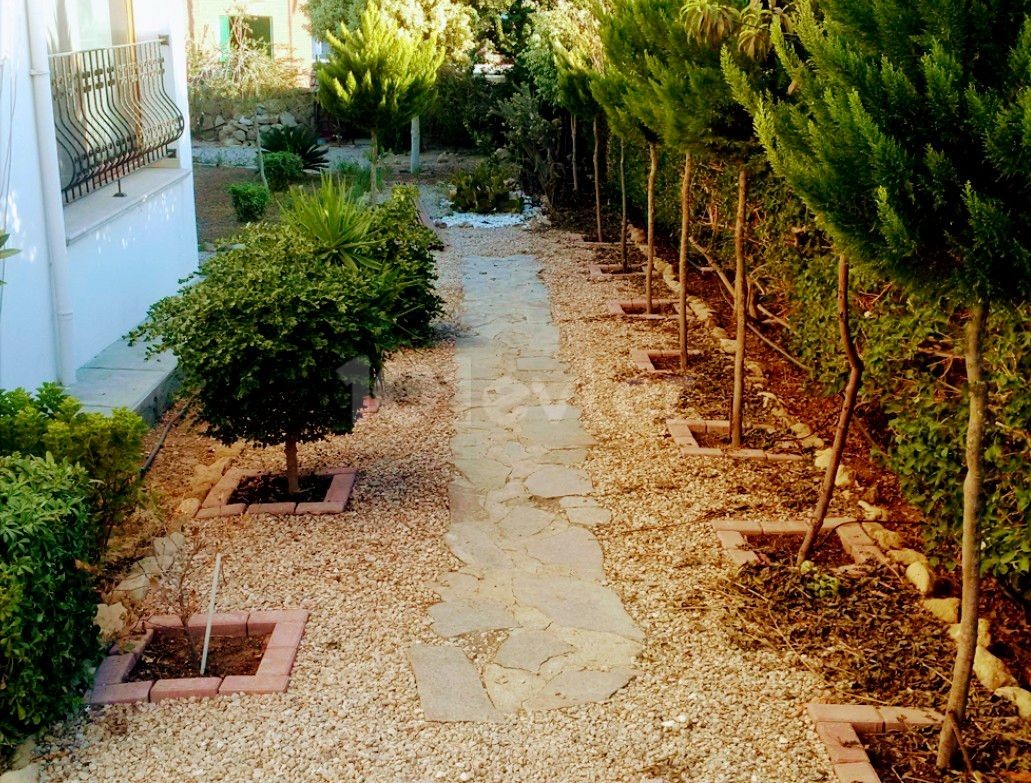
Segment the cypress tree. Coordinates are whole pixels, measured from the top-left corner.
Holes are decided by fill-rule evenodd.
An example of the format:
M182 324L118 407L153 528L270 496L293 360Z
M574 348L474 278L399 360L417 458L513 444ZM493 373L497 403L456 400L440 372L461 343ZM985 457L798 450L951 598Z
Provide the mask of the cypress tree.
M816 214L843 254L903 286L909 293L966 307L966 368L969 397L961 555L963 582L958 649L939 747L938 767L951 765L964 719L976 644L979 591L979 527L982 514L983 448L987 401L982 356L989 307L1026 301L1031 290L1031 63L1031 3L1020 0L821 0L818 11L810 0L801 0L796 32L802 53L796 53L779 25L773 25L776 50L795 87L792 95L768 93L752 96L758 133L773 165Z
M375 195L379 131L395 123L406 122L419 115L428 104L444 54L433 37L425 38L403 29L393 16L381 10L375 2L369 2L363 11L356 26L352 29L341 22L339 36L326 32L326 39L331 48L330 59L317 67L318 101L335 117L370 131L372 145L370 156L372 190Z

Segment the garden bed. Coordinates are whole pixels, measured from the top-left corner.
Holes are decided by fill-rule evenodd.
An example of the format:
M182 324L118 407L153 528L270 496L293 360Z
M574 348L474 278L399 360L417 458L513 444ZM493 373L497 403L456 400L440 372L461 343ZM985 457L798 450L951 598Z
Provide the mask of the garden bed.
M743 434L743 447L731 448L729 441L729 422L724 420L686 419L667 420L667 428L674 441L686 456L711 456L763 460L774 462L803 462L806 456L798 452L796 442L787 435L768 425L757 425L745 428Z
M652 313L647 312L646 299L621 300L609 302L609 310L611 314L622 317L650 320L664 320L679 312L679 303L672 299L656 299L652 303Z
M257 513L282 514L334 514L343 512L350 497L356 478L356 469L349 467L338 467L301 475L303 497L291 498L286 493L286 475L236 469L230 469L206 496L195 516L199 519Z

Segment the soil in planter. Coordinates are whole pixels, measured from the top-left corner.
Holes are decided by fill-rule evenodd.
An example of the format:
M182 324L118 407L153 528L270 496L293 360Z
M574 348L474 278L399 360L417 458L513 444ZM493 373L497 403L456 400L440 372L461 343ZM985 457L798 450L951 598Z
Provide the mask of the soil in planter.
M983 783L1026 783L1031 780L1031 737L1026 729L1022 729L1019 718L1007 718L971 716L970 730L964 732L964 742L973 770L979 773L977 780ZM916 783L958 783L972 780L964 768L940 772L935 766L939 729L935 727L915 727L904 730L867 735L862 738L871 762L883 781L901 781Z
M287 478L284 474L262 474L244 478L228 500L228 504L243 503L302 502L321 502L325 497L333 477L310 474L299 476L301 492L292 494L288 491Z
M759 449L773 453L799 453L798 449L794 447L794 440L791 434L783 431L773 431L760 428L750 428L745 426L742 434L743 448L750 449ZM706 432L694 432L695 439L701 447L730 449L730 434L725 434Z
M676 314L676 305L670 301L653 301L652 315L665 315L667 316ZM624 302L621 305L625 315L632 316L636 315L641 316L646 314L645 306L643 301L635 301L634 303ZM679 369L679 359L673 358L671 369ZM658 368L660 361L670 361L666 359L661 359L657 360L653 357L653 363Z
M770 535L768 536L746 536L750 549L763 555L773 563L786 566L793 564L803 537L796 535ZM833 569L854 564L854 560L845 551L838 536L834 532L825 529L819 539L810 559L816 566L826 569Z
M194 677L199 676L199 660L203 645L203 637L193 637L193 651L183 631L166 631L155 635L146 647L129 676L127 681L140 681ZM257 670L265 650L269 634L259 636L233 637L211 636L205 676L254 675Z

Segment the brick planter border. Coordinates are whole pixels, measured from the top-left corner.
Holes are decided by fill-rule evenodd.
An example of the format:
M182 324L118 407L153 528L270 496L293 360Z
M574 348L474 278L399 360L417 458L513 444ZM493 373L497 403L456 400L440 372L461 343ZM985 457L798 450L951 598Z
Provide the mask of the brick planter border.
M631 272L622 272L622 264L592 264L588 264L589 279L592 281L610 281L616 279L630 279L644 276L645 272L631 264Z
M667 421L667 429L675 443L679 446L683 454L690 456L703 456L763 460L771 462L801 462L806 459L804 455L764 451L760 449L737 449L709 447L702 447L698 443L695 435L704 433L725 434L729 433L729 422L725 420L671 419ZM755 429L773 429L767 426L758 425Z
M766 521L721 520L710 523L727 557L737 565L761 561L761 556L750 548L744 536L772 536L793 535L802 536L808 531L808 523L803 521L770 522ZM856 564L862 565L870 562L887 563L887 558L871 537L867 534L858 520L851 517L831 517L824 520L824 530L833 531L838 536L843 548Z
M145 621L143 633L129 642L128 651L116 643L97 669L93 687L86 696L87 705L96 706L140 702L155 702L175 698L204 698L237 693L265 694L286 692L293 665L309 614L305 609L280 609L214 613L212 617L212 637L243 637L270 634L263 656L255 674L220 677L204 677L176 678L134 682L125 682L147 645L159 634L181 629L181 619L175 615L155 615ZM187 621L187 631L191 636L204 637L207 614L195 614Z
M365 396L363 400L363 405L359 412L361 416L371 415L377 413L382 405L379 397Z
M630 353L630 360L637 370L650 374L663 375L678 371L660 369L655 366L655 362L664 359L678 359L680 355L679 350L674 349L649 350L645 349L632 349ZM703 354L698 350L688 350L688 359L695 358Z
M852 704L833 704L813 702L808 705L808 713L814 724L816 732L825 746L834 772L839 783L882 783L868 756L860 738L859 734L875 734L901 730L908 727L935 725L942 721L942 716L934 710Z
M644 312L646 305L646 299L634 299L632 300L618 300L607 302L607 309L609 314L621 317L643 320L664 320L672 317L679 312L679 301L672 299L653 299L653 306L664 307L670 307L672 311L648 314Z
M244 478L261 475L263 471L236 469L230 469L212 488L195 514L196 519L201 519L263 513L284 515L325 514L342 513L351 495L357 475L356 469L352 467L339 467L316 471L315 476L333 476L323 501L296 503L290 502L257 503L249 504L239 503L231 504L227 502Z

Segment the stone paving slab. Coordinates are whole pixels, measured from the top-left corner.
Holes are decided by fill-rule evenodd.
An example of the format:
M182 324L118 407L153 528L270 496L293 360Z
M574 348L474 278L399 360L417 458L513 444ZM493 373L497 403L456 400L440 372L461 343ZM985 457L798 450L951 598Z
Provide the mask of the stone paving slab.
M530 255L503 258L473 257L463 259L464 333L456 342L456 359L459 381L453 407L456 423L452 444L456 476L449 489L452 522L444 540L463 564L459 571L442 576L431 587L442 599L429 610L433 630L444 638L469 637L475 644L484 634L499 635L502 643L485 646L497 652L479 668L456 646L415 645L409 652L426 718L440 721L493 720L503 713L560 708L606 700L629 682L643 635L605 581L602 550L590 527L608 522L612 515L592 497L593 487L582 465L594 440L582 427L568 364L558 357L559 333L552 321L547 289L538 277L539 263Z

